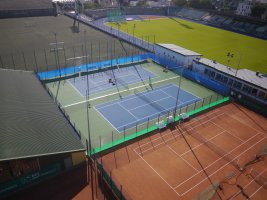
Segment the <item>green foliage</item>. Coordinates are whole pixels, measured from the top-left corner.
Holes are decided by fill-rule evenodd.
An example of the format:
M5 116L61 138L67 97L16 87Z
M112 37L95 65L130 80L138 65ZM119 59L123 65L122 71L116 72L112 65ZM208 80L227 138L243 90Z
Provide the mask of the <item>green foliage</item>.
M161 43L172 43L197 52L203 54L207 58L215 60L223 64L228 65L227 52L232 52L235 56L230 61L230 66L234 68L238 67L239 60L241 56L240 68L246 68L263 73L267 73L267 59L266 55L267 47L267 41L220 29L184 20L177 18L172 19L165 19L153 20L145 22L133 21L126 24L122 24L120 28L122 31L127 32L126 29L133 30L133 24L136 24L135 33L139 37L147 35L156 35L156 42ZM115 25L114 28L118 28Z
M178 6L186 6L187 5L187 1L185 0L172 0L173 5Z
M101 6L97 3L93 2L85 2L84 7L84 9L91 9L98 8Z
M263 13L264 13L266 9L265 5L260 3L257 3L252 7L251 14L253 17L261 17Z

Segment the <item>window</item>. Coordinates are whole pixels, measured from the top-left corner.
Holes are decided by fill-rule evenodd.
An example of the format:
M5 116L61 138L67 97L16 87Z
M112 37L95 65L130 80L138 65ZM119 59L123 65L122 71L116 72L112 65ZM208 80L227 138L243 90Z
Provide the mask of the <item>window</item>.
M253 88L251 93L256 96L258 91L257 89Z
M204 75L205 74L209 76L211 72L209 69L205 69L204 71Z
M211 70L210 77L214 78L215 77L215 73L216 72L212 71Z
M246 85L244 85L242 89L242 91L243 91L247 93L251 93L252 89L250 86Z
M233 87L238 88L236 89L241 89L242 83L238 82L239 81L234 81L234 83Z
M233 82L233 80L231 79L229 79L228 84L230 86L232 86Z
M221 81L222 77L222 75L220 74L216 74L216 78L214 79Z
M222 78L222 82L226 84L228 81L228 77L223 76Z
M260 91L259 92L258 96L262 99L267 99L266 94L264 92Z

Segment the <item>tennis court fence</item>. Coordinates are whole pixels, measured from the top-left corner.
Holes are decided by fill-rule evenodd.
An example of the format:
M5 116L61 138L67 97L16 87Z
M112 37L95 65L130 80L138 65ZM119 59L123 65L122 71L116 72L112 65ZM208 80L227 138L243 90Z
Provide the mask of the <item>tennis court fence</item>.
M201 101L197 101L191 104L187 104L186 106L178 108L176 112L170 111L158 116L157 118L151 119L148 118L146 122L140 124L136 123L134 127L128 129L124 128L122 132L118 134L114 131L104 137L99 136L99 138L94 138L94 141L92 141L93 147L88 154L97 154L103 151L120 146L121 145L136 138L156 131L156 132L172 123L178 122L183 120L185 115L190 118L194 116L205 111L229 101L231 99L228 97L224 97L220 95L216 94L202 99ZM227 159L232 162L234 162L234 160L231 156L220 149L218 149L223 157ZM172 119L171 121L168 119Z

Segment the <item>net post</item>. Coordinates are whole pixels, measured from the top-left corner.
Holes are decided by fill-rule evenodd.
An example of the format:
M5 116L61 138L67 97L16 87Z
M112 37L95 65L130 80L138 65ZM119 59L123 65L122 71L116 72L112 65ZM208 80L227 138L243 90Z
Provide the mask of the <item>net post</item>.
M24 65L25 70L27 70L27 66L25 56L23 51L22 50L22 54ZM47 71L48 71L48 70L47 69Z
M135 126L136 129L135 130L137 136L138 128L138 122L136 122L136 128Z
M186 112L185 110L186 114L188 110L188 103L186 106Z
M194 110L193 108L194 111L196 109L196 105L197 101L196 99L194 106Z
M200 107L203 107L205 100L205 96L202 100L202 106Z
M217 102L219 98L219 94L217 92L216 102Z
M209 101L209 106L211 104L212 96L214 95L211 95Z

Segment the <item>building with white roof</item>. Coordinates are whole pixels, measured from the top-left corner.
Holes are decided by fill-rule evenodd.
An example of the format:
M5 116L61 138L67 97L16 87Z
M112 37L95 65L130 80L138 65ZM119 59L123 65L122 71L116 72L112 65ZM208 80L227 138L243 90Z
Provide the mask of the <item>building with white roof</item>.
M167 60L167 61L169 60L173 62L175 62L179 65L185 66L188 67L192 65L194 59L200 58L203 55L190 50L189 50L177 45L173 44L157 43L155 46L155 54L160 57Z
M194 71L196 71L207 76L211 79L221 83L231 88L231 94L236 95L240 98L245 97L245 96L253 99L267 106L267 78L263 76L259 73L246 69L241 69L237 70L230 67L205 58L198 59L200 60L195 60L192 69Z

